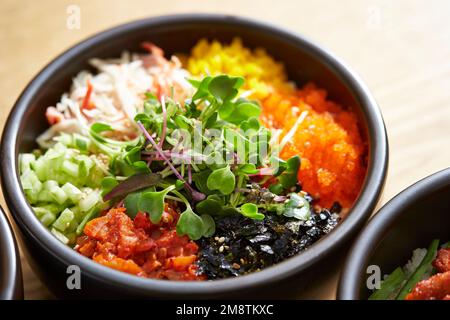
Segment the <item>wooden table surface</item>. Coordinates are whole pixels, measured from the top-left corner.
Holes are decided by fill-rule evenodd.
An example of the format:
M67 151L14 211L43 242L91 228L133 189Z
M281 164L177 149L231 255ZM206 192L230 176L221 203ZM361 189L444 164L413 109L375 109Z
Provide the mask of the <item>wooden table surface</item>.
M180 1L170 0L114 1L108 0L32 1L0 0L0 128L2 128L8 113L17 97L30 79L47 63L57 55L80 40L109 27L135 19L165 14L191 12L211 12L236 14L270 22L306 35L327 47L342 58L360 74L373 93L381 108L386 123L390 145L390 167L383 198L379 205L383 204L407 186L428 175L450 165L450 20L450 1L360 1L356 0L334 1L300 1L296 0L276 1L208 0ZM340 264L337 263L334 271L302 292L297 298L324 299L334 299ZM25 294L26 299L51 298L23 258ZM77 5L81 11L80 29L67 29L67 7L72 4ZM0 202L5 206L3 197Z

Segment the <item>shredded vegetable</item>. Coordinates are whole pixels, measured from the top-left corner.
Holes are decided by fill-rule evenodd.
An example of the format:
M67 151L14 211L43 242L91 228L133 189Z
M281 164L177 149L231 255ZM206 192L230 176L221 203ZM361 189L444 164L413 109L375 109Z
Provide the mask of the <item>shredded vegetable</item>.
M62 132L87 134L90 126L96 122L109 123L113 128L112 136L124 140L134 138L137 134L137 127L133 120L135 115L142 110L146 92L157 92L158 96L171 96L178 101L184 101L193 90L187 79L189 75L187 71L182 68L178 59L174 55L170 61L164 58L163 51L152 44L146 43L143 47L150 52L146 54L131 54L125 51L120 58L107 60L93 59L89 62L100 72L95 75L86 71L82 71L74 78L70 92L63 95L60 102L48 108L46 114L48 121L52 126L36 139L41 147L47 148L53 144L52 138Z

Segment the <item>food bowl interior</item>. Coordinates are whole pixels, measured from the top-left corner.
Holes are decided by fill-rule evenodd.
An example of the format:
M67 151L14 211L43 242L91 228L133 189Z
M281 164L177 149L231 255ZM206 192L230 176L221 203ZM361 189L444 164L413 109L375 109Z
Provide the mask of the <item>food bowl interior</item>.
M238 24L203 21L190 22L185 20L178 22L173 20L168 23L161 22L151 28L127 31L123 31L120 37L109 38L105 37L102 43L91 46L84 46L84 50L79 53L71 64L63 66L48 79L42 89L34 98L24 118L23 124L24 130L18 141L19 151L24 152L35 147L34 139L48 127L45 117L45 109L59 101L62 94L70 88L72 78L81 70L92 69L88 62L92 57L109 58L118 57L125 50L132 52L142 52L141 43L145 41L149 41L162 48L167 56L178 53L188 54L193 46L202 38L216 39L222 42L230 42L234 37L239 36L246 46L253 48L259 47L264 48L276 59L284 63L290 79L296 82L300 86L311 80L327 90L330 98L339 103L352 109L360 119L362 137L367 138L368 134L361 108L357 107L359 103L343 79L339 78L337 71L325 61L316 56L308 47L301 49L293 44L279 37L276 33L264 32L258 29L244 28Z
M390 212L395 215L395 220L390 223L386 228L383 236L372 252L366 264L361 266L359 297L361 299L367 299L370 294L365 281L368 275L364 273L368 265L375 265L379 266L383 275L390 273L399 266L404 266L411 257L414 249L421 248L427 248L433 239L439 239L442 244L450 240L450 170L448 170L447 179L447 183L433 190L421 190L414 193L408 192L407 196L401 198L402 202L398 202L397 208L398 212Z

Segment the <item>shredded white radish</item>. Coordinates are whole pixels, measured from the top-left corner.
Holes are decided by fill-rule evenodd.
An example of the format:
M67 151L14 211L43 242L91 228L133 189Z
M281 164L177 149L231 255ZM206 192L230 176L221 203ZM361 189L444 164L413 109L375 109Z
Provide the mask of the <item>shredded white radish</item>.
M110 124L114 130L114 138L119 139L131 139L138 133L137 128L133 120L136 114L142 111L146 92L150 92L159 96L172 96L177 101L182 102L192 94L194 89L188 81L189 73L181 67L179 60L174 56L168 61L164 56L162 50L147 42L146 47L150 52L149 54L141 55L124 52L119 59L90 59L90 64L97 69L99 73L93 74L87 71L82 71L73 79L70 91L64 94L56 105L48 108L46 114L48 121L52 126L37 139L42 148L51 146L53 138L62 132L86 134L90 125L96 122L101 122Z
M308 114L308 111L304 110L300 115L292 127L289 131L282 139L279 146L279 150L281 151L289 141L291 141L299 126L304 120Z

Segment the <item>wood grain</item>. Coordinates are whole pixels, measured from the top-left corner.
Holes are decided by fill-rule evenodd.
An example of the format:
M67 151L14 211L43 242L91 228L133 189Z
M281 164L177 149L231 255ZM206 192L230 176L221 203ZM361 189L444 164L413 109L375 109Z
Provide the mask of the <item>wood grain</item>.
M381 205L410 184L432 173L450 165L450 46L450 1L360 1L354 0L336 1L298 1L294 0L278 1L205 0L187 1L164 0L121 1L101 0L54 1L49 0L33 1L1 0L0 5L0 126L2 127L14 102L29 80L49 61L68 47L96 32L121 23L140 18L164 14L191 12L215 12L235 14L270 22L306 35L329 48L348 63L360 74L372 91L382 110L388 131L390 144L390 169ZM340 265L337 261L334 271L299 294L295 298L334 299ZM26 299L39 299L51 297L23 259ZM66 27L67 7L70 3L78 5L81 10L81 29L71 31Z

